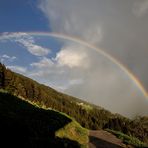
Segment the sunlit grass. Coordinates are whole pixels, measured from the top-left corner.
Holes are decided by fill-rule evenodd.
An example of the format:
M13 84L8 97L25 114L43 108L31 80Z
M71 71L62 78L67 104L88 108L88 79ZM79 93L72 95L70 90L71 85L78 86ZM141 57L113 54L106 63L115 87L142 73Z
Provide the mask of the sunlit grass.
M88 134L89 134L88 130L80 126L80 124L75 121L73 121L67 125L63 128L62 128L57 131L56 132L56 136L62 138L68 138L72 140L76 141L81 144L82 147L87 147L88 141Z
M139 147L148 147L148 144L145 143L141 141L137 138L132 136L129 136L119 131L112 130L110 129L106 129L107 131L113 134L119 138L119 139L124 140L122 141L126 144L134 145L132 146Z

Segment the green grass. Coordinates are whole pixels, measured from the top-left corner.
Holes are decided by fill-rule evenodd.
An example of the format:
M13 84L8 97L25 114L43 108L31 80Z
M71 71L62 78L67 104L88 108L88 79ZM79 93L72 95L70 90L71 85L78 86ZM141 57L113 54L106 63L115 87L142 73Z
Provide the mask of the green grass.
M75 121L75 119L66 114L62 112L60 112L56 110L49 108L43 104L40 104L40 102L32 102L28 100L26 101L29 102L29 103L34 105L36 107L42 108L46 110L51 110L56 112L62 115L63 116L67 117L67 118L71 119L71 122L67 124L67 125L62 128L61 128L55 132L55 135L60 138L67 138L71 140L78 141L76 142L80 143L81 147L82 147L86 148L89 140L88 137L88 133L89 135L88 129L82 127L79 123ZM90 109L89 107L88 109Z
M68 124L63 128L62 128L57 131L56 132L56 136L62 138L68 138L72 140L74 140L78 142L83 146L81 147L87 147L88 139L88 130L80 126L80 124L79 124L75 121L72 122Z
M86 145L88 140L88 134L87 130L83 128L75 121L68 116L55 110L47 109L40 108L40 105L34 105L26 101L22 100L19 98L1 90L0 91L0 136L2 137L1 142L5 141L9 141L4 143L6 147L8 142L12 144L12 146L27 147L32 147L30 148L39 147L44 147L44 148L52 146L59 147L81 147ZM21 145L18 143L22 143Z
M3 93L8 93L6 90L2 89L0 89L0 92Z
M147 144L132 136L128 136L128 135L122 133L122 132L109 129L107 129L105 130L113 134L119 138L119 139L123 140L124 143L127 144L137 147L148 147L148 144Z

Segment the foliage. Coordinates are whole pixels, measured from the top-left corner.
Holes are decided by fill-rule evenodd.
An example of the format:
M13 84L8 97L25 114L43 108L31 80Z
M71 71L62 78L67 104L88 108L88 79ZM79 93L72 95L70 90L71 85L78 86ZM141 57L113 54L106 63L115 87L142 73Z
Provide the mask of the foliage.
M118 118L120 117L116 118L117 117L110 119L108 123L104 126L104 128L113 129L111 130L119 131L130 136L135 137L142 141L146 143L148 143L148 125L144 124L147 122L145 121L142 122L142 119L138 120L139 121L135 120L129 120L125 118Z
M81 100L61 93L51 88L41 84L37 83L37 82L30 79L19 74L15 73L8 69L6 69L4 65L0 65L1 69L3 69L1 72L3 76L0 80L1 80L1 83L0 88L1 88L13 94L22 98L43 106L46 108L51 108L67 114L74 118L84 127L86 127L92 129L96 129L101 128L107 123L109 118L113 116L109 111L105 110L102 108L97 107ZM79 104L84 104L82 105Z
M72 140L74 140L78 142L82 145L86 145L88 142L88 130L85 130L87 129L81 127L76 121L72 121L74 122L71 122L68 124L63 128L58 130L55 135L58 137L63 138L68 138Z
M136 147L148 147L148 144L145 143L134 137L130 136L127 135L122 133L122 132L109 129L106 129L107 131L115 135L120 139L122 139L124 143L132 145Z
M63 112L69 115L82 125L83 127L94 130L97 129L103 129L107 128L115 130L120 131L128 135L133 135L131 136L136 137L142 141L147 142L148 144L148 124L146 124L148 120L147 118L142 119L138 120L131 120L124 117L120 115L114 114L100 107L91 104L81 100L59 92L51 88L44 85L40 84L33 80L19 74L15 73L8 69L6 69L4 65L0 64L0 89L2 89L6 91L22 98L23 99L28 100L45 108L49 108L57 110L61 112Z
M44 109L37 107L8 93L4 93L0 92L0 126L1 146L3 143L6 148L7 144L11 143L11 146L18 147L32 147L32 148L36 147L41 148L39 147L44 147L44 148L52 146L59 147L81 147L83 143L85 146L88 140L87 138L88 136L87 130L83 128L75 121L61 113L56 111ZM64 133L68 133L68 129L73 129L74 133L73 137L72 138L70 134L65 137L57 137L55 133L61 130ZM80 136L80 133L76 129L80 129L82 133ZM83 141L77 139L81 138L82 134L83 136ZM67 128L65 127L70 126Z

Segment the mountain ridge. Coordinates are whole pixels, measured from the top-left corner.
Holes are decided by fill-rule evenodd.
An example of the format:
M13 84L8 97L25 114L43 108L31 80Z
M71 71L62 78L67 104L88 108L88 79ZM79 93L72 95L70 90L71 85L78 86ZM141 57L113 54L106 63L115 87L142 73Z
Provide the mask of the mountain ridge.
M122 116L117 114L113 114L110 112L100 107L95 106L74 97L69 96L59 92L51 88L44 85L40 84L33 80L29 78L23 76L19 74L13 72L5 67L4 65L0 64L0 88L4 89L10 93L17 95L15 96L20 96L27 100L31 101L44 106L48 108L51 108L67 114L74 118L78 122L84 127L90 129L94 130L99 129L105 129L107 128L122 132L128 135L132 135L132 136L136 137L145 142L148 142L148 127L147 123L146 125L137 120L131 120ZM85 107L88 105L90 107Z

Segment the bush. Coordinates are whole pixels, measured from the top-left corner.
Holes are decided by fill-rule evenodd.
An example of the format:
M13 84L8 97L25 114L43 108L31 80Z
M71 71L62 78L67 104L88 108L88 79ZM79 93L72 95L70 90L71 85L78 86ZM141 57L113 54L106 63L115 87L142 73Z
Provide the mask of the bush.
M148 144L147 144L132 136L128 136L128 135L122 133L122 132L109 129L107 129L105 130L113 134L119 138L119 139L124 140L122 141L126 144L129 144L136 147L148 147Z

